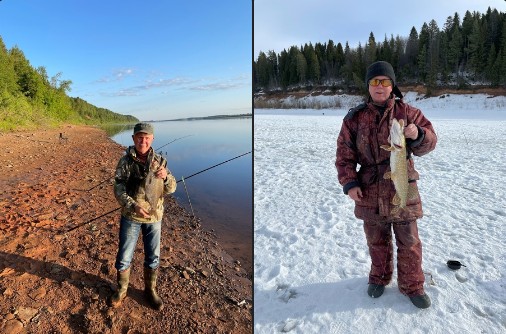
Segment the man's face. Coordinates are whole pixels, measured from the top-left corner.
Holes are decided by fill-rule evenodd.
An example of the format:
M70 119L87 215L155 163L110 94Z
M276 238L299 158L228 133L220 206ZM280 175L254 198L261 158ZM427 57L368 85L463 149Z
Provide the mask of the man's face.
M153 141L154 137L152 134L142 133L144 132L138 132L137 134L133 135L133 139L135 147L138 153L143 154L147 153Z
M368 83L368 87L370 95L372 99L375 103L382 104L386 102L388 100L393 89L392 83L389 77L385 76L377 76L368 81L370 82L376 79L379 80L387 80L376 86L374 86ZM387 84L390 83L390 85L385 87L384 84Z

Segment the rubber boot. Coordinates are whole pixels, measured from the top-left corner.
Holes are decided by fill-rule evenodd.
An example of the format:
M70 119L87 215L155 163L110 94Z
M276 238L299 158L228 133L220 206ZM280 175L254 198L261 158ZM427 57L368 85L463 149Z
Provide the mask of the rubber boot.
M111 298L111 305L114 309L120 306L122 301L126 296L129 283L130 269L131 268L125 269L127 270L117 272L117 279L118 287L116 291Z
M385 289L385 285L369 284L367 293L368 293L369 296L373 298L379 298L383 293Z
M431 301L429 297L425 292L424 294L415 296L409 297L412 303L417 307L423 309L430 307L431 303Z
M159 310L163 309L163 301L158 295L156 291L156 283L157 279L158 269L144 268L144 274L145 288L144 293L145 297L148 302L154 309Z

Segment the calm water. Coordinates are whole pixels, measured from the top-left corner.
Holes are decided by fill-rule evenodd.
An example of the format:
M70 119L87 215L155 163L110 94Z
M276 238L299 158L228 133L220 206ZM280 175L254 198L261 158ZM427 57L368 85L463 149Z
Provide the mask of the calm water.
M184 176L186 185L195 215L202 219L202 224L205 229L214 229L222 245L230 255L241 260L245 266L251 267L252 255L252 153L211 169L188 179L190 175L252 150L252 118L244 118L208 120L174 121L156 122L152 123L155 130L153 148L162 153L168 160L168 167L178 181ZM174 195L178 202L191 213L188 199L182 182L178 182L178 187ZM125 146L133 145L131 128L112 136L112 139Z

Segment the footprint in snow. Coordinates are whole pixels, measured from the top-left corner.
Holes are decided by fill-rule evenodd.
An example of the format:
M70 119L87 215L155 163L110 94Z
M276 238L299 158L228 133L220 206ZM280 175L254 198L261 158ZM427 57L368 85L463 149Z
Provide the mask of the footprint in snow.
M278 298L284 302L287 303L292 299L296 298L298 294L298 292L294 289L290 289L288 284L279 284L277 287L276 291L279 296Z
M291 331L296 328L297 324L298 324L296 320L287 320L285 324L283 326L282 324L281 332L286 333Z
M455 276L457 280L461 283L464 283L468 281L468 278L461 275L462 274L456 273L455 272Z
M506 213L504 211L496 210L492 209L492 211L496 214L500 216L506 216Z

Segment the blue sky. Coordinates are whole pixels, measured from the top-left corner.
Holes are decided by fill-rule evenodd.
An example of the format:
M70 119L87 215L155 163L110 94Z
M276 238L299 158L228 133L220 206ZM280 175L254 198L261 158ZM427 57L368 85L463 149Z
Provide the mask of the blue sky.
M433 19L437 22L439 29L443 28L447 17L458 13L462 22L466 10L486 13L489 6L503 12L506 11L506 0L434 0L412 1L386 0L379 1L363 0L348 1L344 0L255 0L254 33L254 59L256 60L260 51L266 52L273 50L278 53L293 46L300 46L310 42L314 45L318 42L325 43L331 38L335 44L341 42L344 48L346 41L353 48L357 47L359 42L364 46L372 31L377 42L383 42L386 34L388 40L392 36L408 37L412 27L416 28L419 34L424 22L428 23Z
M0 4L0 35L8 49L17 45L23 52L33 67L44 66L50 78L61 71L62 79L73 81L69 96L80 97L96 106L106 108L118 113L134 115L142 120L155 120L223 114L251 113L252 2L247 0L223 0L215 1L199 0L171 1L153 0L144 2L127 0L71 0L2 0Z

